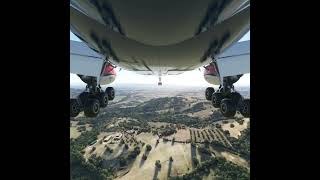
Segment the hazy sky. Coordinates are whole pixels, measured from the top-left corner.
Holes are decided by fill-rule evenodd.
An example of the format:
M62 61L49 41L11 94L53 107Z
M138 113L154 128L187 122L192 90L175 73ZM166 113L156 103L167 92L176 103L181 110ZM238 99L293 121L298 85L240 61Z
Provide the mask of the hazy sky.
M199 69L198 69L191 71L186 72L182 74L178 75L163 76L162 79L162 83L168 85L172 84L173 85L190 86L188 85L196 86L194 85L205 86L212 86L204 80L203 73L203 69L202 67L200 72ZM115 81L111 84L109 86L113 84L131 83L146 84L157 84L158 82L158 77L156 76L152 76L140 75L135 73L131 71L121 70L119 73L119 68L117 68L117 77ZM70 86L77 86L81 85L85 86L85 82L84 84L77 75L73 74L70 73ZM234 85L245 86L250 85L250 74L246 74L241 77L241 79ZM238 41L241 41L250 40L250 30L248 33L244 35L245 36ZM80 41L82 40L78 39L70 30L70 40Z

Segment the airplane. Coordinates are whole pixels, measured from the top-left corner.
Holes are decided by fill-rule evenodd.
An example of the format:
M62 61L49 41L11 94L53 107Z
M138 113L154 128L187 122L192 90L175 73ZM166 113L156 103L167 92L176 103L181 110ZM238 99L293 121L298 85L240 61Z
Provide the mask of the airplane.
M75 99L70 99L70 117L76 117L82 109L86 117L96 117L99 113L100 107L105 108L109 100L114 99L115 93L113 88L109 87L104 91L100 86L112 83L117 76L113 68L118 67L141 74L159 76L158 86L162 86L161 77L167 75L175 75L202 67L205 67L204 78L211 84L221 86L216 91L210 86L205 93L207 99L212 101L214 106L220 108L222 114L227 117L233 117L238 109L243 116L250 117L250 102L242 97L234 88L233 84L245 73L249 73L250 50L245 54L239 54L242 50L226 57L221 56L237 44L240 38L250 30L250 0L203 0L199 1L189 0L129 0L70 0L70 29L83 43L70 42L70 72L78 75L82 81L87 84L86 90Z

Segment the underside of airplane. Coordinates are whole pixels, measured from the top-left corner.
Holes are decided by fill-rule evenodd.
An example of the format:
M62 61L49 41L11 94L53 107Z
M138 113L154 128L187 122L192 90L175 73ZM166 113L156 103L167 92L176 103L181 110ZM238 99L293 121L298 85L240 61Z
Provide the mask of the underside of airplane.
M114 70L116 66L145 75L154 75L159 77L158 85L162 85L161 76L168 75L176 75L205 66L204 76L208 83L221 86L216 92L212 87L206 89L206 98L211 101L214 107L220 107L222 114L228 117L233 117L237 109L245 116L250 116L250 105L248 100L244 100L241 95L234 90L233 84L245 73L249 72L250 47L247 42L244 50L242 49L233 54L231 48L238 45L237 41L250 30L250 0L204 0L200 1L188 0L129 0L70 0L70 29L83 43L72 42L70 55L71 71L77 74L87 85L86 91L81 94L78 99L72 99L70 108L71 116L76 116L80 110L84 110L85 116L94 117L99 113L99 108L107 106L108 100L112 100L115 94L114 89L109 86L104 92L100 85L105 85L113 82L116 77ZM228 51L232 53L223 60L222 54ZM226 59L233 63L227 63Z

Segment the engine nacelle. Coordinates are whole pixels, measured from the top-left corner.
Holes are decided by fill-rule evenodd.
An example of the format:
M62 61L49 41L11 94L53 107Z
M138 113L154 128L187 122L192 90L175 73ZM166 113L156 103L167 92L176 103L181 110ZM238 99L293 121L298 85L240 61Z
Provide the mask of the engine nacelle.
M219 85L221 84L219 74L217 69L215 65L214 64L210 64L204 67L205 68L204 73L204 79L209 83L215 85Z
M109 64L107 65L106 65L102 73L101 72L100 83L98 84L102 85L106 85L111 83L115 81L116 75L115 67L110 64Z

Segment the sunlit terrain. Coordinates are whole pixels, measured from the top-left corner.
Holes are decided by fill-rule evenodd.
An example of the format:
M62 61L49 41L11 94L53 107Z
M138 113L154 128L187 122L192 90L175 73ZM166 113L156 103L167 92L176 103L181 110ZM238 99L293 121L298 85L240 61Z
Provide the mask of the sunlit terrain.
M229 119L222 116L218 109L214 108L209 101L205 100L204 93L206 87L171 88L151 86L115 86L116 98L110 102L107 108L101 110L97 118L87 118L81 113L75 118L70 119L70 135L71 179L92 179L145 180L157 179L161 180L172 179L249 179L250 171L250 120L237 113L235 118ZM249 97L250 87L240 87L239 91L244 97ZM75 96L83 91L79 89L70 89L70 95Z

